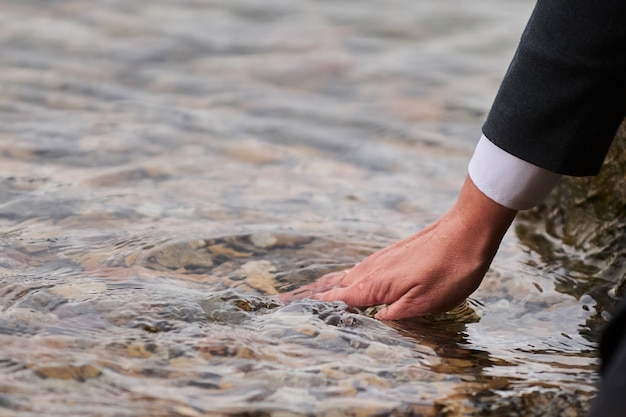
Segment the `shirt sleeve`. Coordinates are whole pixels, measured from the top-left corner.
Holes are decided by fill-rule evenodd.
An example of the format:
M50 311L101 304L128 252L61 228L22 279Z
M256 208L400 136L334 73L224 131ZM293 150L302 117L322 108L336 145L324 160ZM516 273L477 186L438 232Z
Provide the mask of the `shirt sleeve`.
M478 142L468 168L470 177L478 189L488 197L500 205L517 210L529 209L543 201L559 181L561 175L532 164L521 159L503 150L491 142L484 134Z

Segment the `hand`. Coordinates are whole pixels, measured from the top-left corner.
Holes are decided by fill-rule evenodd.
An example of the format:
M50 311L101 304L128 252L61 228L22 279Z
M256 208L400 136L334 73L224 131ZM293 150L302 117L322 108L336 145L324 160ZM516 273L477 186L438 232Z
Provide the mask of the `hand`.
M371 255L351 269L325 275L316 282L283 296L283 300L308 297L326 301L341 300L350 305L360 307L383 304L388 305L377 313L376 318L384 320L394 320L432 313L441 313L456 307L478 287L488 269L501 241L517 212L497 204L480 192L468 176L458 199L452 208L436 222L419 232Z

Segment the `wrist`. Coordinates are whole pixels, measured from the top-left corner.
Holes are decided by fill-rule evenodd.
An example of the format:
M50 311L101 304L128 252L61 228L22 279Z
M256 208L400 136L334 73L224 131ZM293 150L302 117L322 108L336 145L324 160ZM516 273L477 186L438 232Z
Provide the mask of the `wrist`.
M504 206L494 201L479 190L468 175L457 200L449 212L450 215L455 217L460 224L464 234L475 242L473 246L494 255L497 249L501 240L512 223L518 211Z

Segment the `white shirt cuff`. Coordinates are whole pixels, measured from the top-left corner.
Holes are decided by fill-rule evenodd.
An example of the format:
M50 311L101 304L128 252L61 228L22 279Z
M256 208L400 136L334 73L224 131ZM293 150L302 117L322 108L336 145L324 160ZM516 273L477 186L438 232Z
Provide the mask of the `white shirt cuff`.
M495 145L484 135L480 138L470 162L468 169L470 177L479 190L492 200L503 206L517 210L522 210L530 208L542 202L556 185L562 175L554 173L518 158Z

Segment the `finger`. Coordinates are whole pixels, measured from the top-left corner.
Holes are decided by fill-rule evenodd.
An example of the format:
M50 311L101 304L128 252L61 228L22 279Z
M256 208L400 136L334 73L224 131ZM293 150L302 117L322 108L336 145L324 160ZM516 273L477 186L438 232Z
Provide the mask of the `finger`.
M375 319L391 321L420 316L428 313L428 308L419 303L414 299L406 295L397 301L380 310L375 316Z
M278 299L282 302L285 303L306 298L310 298L314 293L311 289L305 287L301 287L297 289L286 293L281 293L277 295Z
M339 271L329 273L317 279L314 283L310 284L319 292L327 290L334 287L343 287L347 286L345 282L349 272L350 272L350 268L345 270Z
M282 302L285 302L307 298L311 298L315 294L328 291L334 288L341 287L344 279L349 271L348 269L344 271L339 271L330 273L323 276L314 282L303 286L289 292L277 295Z
M372 297L369 292L363 290L352 284L351 286L343 288L334 288L327 291L315 294L312 298L322 301L342 301L351 306L363 307L378 304L377 300Z

